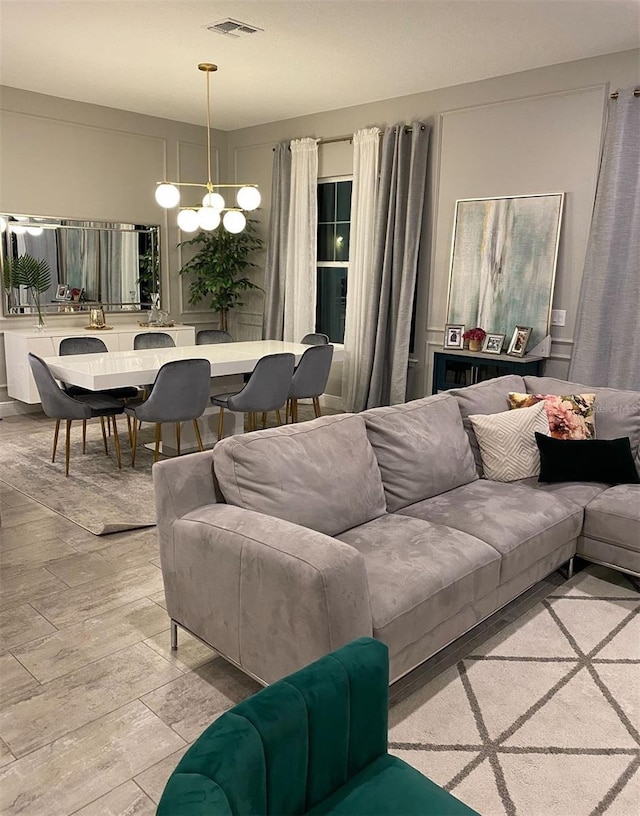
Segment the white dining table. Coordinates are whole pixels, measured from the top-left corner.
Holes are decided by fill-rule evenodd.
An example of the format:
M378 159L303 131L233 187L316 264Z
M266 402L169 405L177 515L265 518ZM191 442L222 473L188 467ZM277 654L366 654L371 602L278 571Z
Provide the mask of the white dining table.
M270 354L293 353L297 364L309 345L273 340L252 341L197 345L49 357L44 359L55 378L69 385L79 386L93 391L152 383L162 365L173 360L206 358L211 364L212 394L239 390L243 383L241 375L251 372L260 358ZM210 405L202 419L205 446L217 438L217 408ZM243 414L225 411L225 435L243 432ZM168 432L163 434L163 452L171 456L177 452L175 438ZM184 430L181 447L183 452L197 449L195 438L191 439L188 423ZM344 345L334 344L333 362L344 361Z

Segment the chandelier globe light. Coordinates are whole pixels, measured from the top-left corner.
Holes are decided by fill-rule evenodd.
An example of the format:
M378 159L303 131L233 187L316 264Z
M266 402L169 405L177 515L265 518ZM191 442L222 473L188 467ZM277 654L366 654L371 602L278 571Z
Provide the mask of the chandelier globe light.
M157 203L166 210L179 206L181 199L180 187L200 187L206 190L201 206L181 206L177 218L178 227L184 232L194 232L198 229L210 231L216 229L222 221L224 229L231 233L240 233L246 227L246 218L243 211L252 211L258 208L261 202L261 196L256 184L213 184L211 177L211 127L210 104L210 74L217 71L217 66L211 63L200 63L197 68L205 73L206 79L207 147L207 183L177 182L165 181L157 182L155 197ZM235 191L237 207L227 207L225 200L218 188L228 188Z

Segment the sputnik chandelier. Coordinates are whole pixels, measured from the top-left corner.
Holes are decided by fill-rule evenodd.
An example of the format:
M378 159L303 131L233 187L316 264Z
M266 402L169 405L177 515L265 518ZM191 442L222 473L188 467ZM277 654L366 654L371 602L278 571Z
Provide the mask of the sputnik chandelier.
M217 71L217 65L209 63L200 63L197 68L206 74L207 152L207 183L171 182L157 182L155 197L158 204L167 209L175 207L180 203L180 187L200 187L207 190L200 206L181 206L177 218L178 227L185 232L194 232L199 229L210 231L216 229L222 220L223 227L230 233L240 233L246 227L246 218L243 211L253 211L260 205L261 199L260 193L256 184L213 184L211 178L211 137L210 114L210 73ZM235 189L237 206L227 207L224 197L217 191L222 188Z

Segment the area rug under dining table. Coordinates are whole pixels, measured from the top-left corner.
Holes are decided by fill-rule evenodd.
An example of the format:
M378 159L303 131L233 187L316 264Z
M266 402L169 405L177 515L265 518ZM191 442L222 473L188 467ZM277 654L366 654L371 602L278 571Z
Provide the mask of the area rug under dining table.
M99 421L89 421L88 426L86 455L82 454L80 423L72 425L70 468L69 478L64 477L64 430L62 430L55 463L51 463L51 449L53 436L53 422L44 430L3 439L0 452L0 480L84 528L97 535L153 526L156 519L151 471L154 453L140 444L137 451L135 470L130 467L130 451L125 422L120 423L120 438L122 449L122 469L118 469L115 459L113 441L109 439L109 456L105 456ZM142 440L153 437L153 426L143 427Z

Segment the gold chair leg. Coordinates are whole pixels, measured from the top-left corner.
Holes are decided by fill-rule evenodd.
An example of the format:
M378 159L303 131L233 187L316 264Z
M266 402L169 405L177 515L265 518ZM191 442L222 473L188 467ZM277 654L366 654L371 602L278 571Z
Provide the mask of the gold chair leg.
M200 453L204 450L198 422L198 420L194 418L193 422L195 433L197 440Z
M315 397L313 398L313 402L315 417L317 418L321 416L321 409L319 401L319 397Z
M282 425L282 419L280 409L276 409L275 411L277 420L278 427Z
M113 415L112 419L113 423L113 427L114 443L118 467L120 470L122 466L121 461L121 450L115 415Z
M286 403L285 412L285 424L289 424L291 401L290 399L287 399Z
M264 429L266 428L267 420L267 412L262 412L262 428Z
M52 463L55 462L55 458L57 447L59 433L60 425L60 420L58 419L55 426L53 443L52 458Z
M181 452L181 426L180 422L176 422L176 435L177 451L177 455L180 456Z
M134 421L132 423L132 432L131 455L131 467L133 468L135 465L136 452L137 446L138 426L138 422L134 417Z
M128 414L126 414L127 423L127 427L130 447L130 449L133 445L133 436L132 429L131 416Z
M100 417L101 427L104 447L105 453L108 457L107 437L106 434L104 417Z
M220 407L219 409L218 428L218 442L222 438L224 427L224 408Z
M292 423L298 423L298 399L291 399L291 413Z
M159 452L161 440L161 423L155 423L155 442L154 463L159 460Z
M66 420L66 428L65 451L65 476L68 477L69 475L70 443L70 432L72 420Z
M83 456L86 452L86 441L87 421L83 419L82 424L82 450Z

